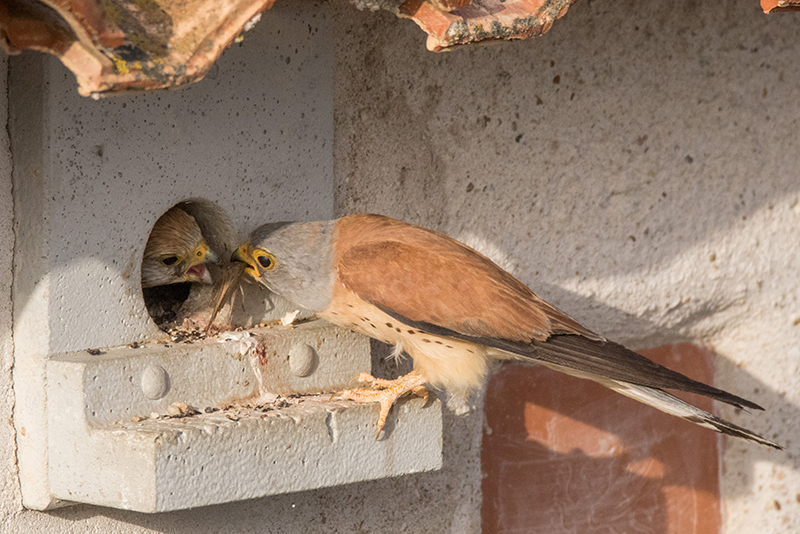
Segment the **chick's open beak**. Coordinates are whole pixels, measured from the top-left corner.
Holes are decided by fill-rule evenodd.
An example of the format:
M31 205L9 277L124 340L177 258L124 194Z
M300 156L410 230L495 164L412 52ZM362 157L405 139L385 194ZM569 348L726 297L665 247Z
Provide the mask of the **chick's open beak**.
M193 252L190 258L187 262L188 267L186 271L185 276L188 281L198 282L206 284L214 283L211 276L204 263L215 263L219 261L218 255L205 243L201 243Z
M230 261L233 262L239 262L244 263L248 266L244 271L255 279L260 278L260 272L249 252L249 248L247 244L242 245L232 253Z

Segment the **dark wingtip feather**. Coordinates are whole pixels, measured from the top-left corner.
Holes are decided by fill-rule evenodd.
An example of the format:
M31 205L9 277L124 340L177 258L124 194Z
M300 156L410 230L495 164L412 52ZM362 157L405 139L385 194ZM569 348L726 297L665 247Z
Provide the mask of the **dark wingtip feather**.
M618 344L602 339L591 339L580 335L568 334L551 336L547 341L523 343L502 339L468 336L443 327L425 322L413 321L381 307L382 311L410 326L438 335L446 336L496 348L517 355L520 359L544 364L570 374L570 370L577 371L574 375L596 380L604 385L669 413L673 413L669 407L680 406L684 414L673 414L686 420L720 432L781 450L783 447L744 428L728 422L683 401L662 390L671 389L704 395L742 409L765 410L759 405L746 399L692 379L658 364ZM625 389L635 390L651 398L653 402L627 391ZM656 406L659 402L664 403L667 408ZM608 384L617 382L620 388Z
M546 342L534 342L535 353L528 356L541 361L639 385L663 389L669 389L699 394L721 401L741 409L748 408L761 411L765 410L756 403L706 384L694 380L682 374L660 365L616 343L608 341L597 341L574 335L564 335L550 337Z
M712 415L705 412L704 416L690 417L684 419L705 426L710 426L717 432L755 442L779 450L784 450L784 447L755 433L744 428Z

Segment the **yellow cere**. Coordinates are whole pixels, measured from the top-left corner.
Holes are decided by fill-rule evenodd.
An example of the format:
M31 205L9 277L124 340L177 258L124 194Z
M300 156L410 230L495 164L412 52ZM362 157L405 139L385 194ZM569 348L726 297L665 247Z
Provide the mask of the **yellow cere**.
M196 263L200 263L204 261L207 255L209 250L209 246L203 242L195 249L193 254Z

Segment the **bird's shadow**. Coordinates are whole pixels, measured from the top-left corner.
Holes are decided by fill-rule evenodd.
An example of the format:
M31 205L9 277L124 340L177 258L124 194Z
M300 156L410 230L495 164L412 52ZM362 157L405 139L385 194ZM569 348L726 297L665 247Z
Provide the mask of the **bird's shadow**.
M715 434L693 425L681 426L681 422L593 383L573 378L545 368L513 363L504 365L490 381L485 402L486 423L482 446L483 496L483 523L486 531L572 532L607 532L611 531L665 533L677 527L696 527L698 522L715 523L719 516L710 512L717 507L718 484ZM670 506L688 498L695 502L695 507L676 518L669 516ZM699 528L702 532L718 530Z
M761 434L786 448L783 452L753 443L722 435L719 446L721 451L737 448L737 465L726 465L727 470L736 469L739 483L725 487L726 498L749 494L755 479L754 468L762 460L800 470L800 456L797 444L798 430L793 422L800 420L800 408L787 400L784 393L777 391L744 368L739 367L723 355L710 356L709 377L698 376L695 368L698 362L685 358L661 363L692 378L708 383L712 381L715 366L718 372L735 377L735 390L730 392L770 408L765 411L748 411L731 409L719 403L712 408L709 400L698 396L679 395L702 408L719 413L726 419ZM620 430L615 422L621 419L629 419L634 413L649 417L658 417L661 421L660 428L665 440L673 429L696 432L718 438L713 431L693 425L616 394L609 392L620 404L614 417L601 417L589 410L559 413L571 419L578 419L585 425L615 436L630 447L639 447L638 438L641 429ZM581 296L554 286L540 286L540 295L556 305L567 303L563 308L590 310L595 317L627 323L626 331L654 332L654 325L645 318L632 316L588 297ZM683 324L673 328L659 328L654 336L628 340L626 344L637 350L652 347L694 342L677 328L687 325ZM559 383L561 388L585 391L585 404L593 403L598 391L608 391L596 384L544 369L536 369ZM551 399L536 393L537 385L533 381L526 392L522 384L502 397L510 402L540 406L549 404ZM592 317L575 317L591 328ZM508 371L502 366L493 378L492 383ZM668 484L681 485L682 476L676 476ZM690 352L698 358L705 358L700 350ZM558 413L561 407L556 403L548 407ZM674 443L675 447L685 447L680 443ZM517 395L523 391L523 398ZM524 408L519 404L520 413Z

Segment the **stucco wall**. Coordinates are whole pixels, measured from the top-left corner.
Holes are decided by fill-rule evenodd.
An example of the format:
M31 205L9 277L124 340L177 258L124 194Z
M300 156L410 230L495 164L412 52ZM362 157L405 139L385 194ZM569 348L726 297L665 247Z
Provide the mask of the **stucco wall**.
M529 285L593 329L635 348L689 340L713 345L718 353L716 384L764 405L767 413L737 414L723 407L721 414L787 445L785 454L725 439L721 484L727 533L795 532L800 524L798 453L800 335L797 275L800 270L800 156L794 140L800 109L800 75L796 67L798 18L795 14L763 16L754 1L657 3L625 2L579 2L544 38L435 55L426 51L421 30L384 13L360 13L345 2L329 4L335 49L334 160L336 213L371 211L399 217L446 232L487 252ZM47 513L22 511L14 464L9 336L0 348L0 519L9 532L364 532L477 532L480 528L480 398L468 416L446 412L443 471L154 516L79 505ZM0 177L4 187L0 250L12 251L6 141L0 137ZM0 329L9 329L9 255L0 267Z
M11 191L11 181L12 160L7 129L3 126L0 130L0 248L3 252L0 262L0 525L9 520L10 516L18 511L21 497L15 460L15 434L12 416L14 401L12 386L13 342L11 333L12 323L11 286L14 239L12 230L13 218L13 207ZM0 58L0 124L6 125L8 116L7 83L7 58L3 54Z
M793 532L800 528L798 449L800 334L797 277L800 266L800 159L795 134L800 116L800 74L796 69L798 14L762 16L756 1L718 2L579 2L541 39L431 55L425 51L420 33L413 27L379 16L343 17L339 34L336 168L339 212L377 211L427 225L478 245L510 268L515 275L593 329L636 348L686 341L712 345L718 353L716 384L763 404L767 413L744 414L722 407L719 413L787 445L786 454L730 439L725 439L720 482L727 533Z

